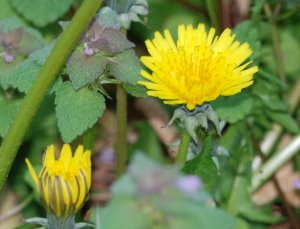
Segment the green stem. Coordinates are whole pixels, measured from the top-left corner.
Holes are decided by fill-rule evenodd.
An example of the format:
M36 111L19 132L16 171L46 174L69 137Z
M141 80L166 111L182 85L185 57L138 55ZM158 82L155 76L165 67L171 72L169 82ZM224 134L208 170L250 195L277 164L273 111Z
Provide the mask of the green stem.
M213 0L206 0L206 4L209 14L210 19L212 26L216 29L216 33L219 34L220 32L218 21L218 19L214 5L215 1Z
M117 106L116 104L117 112L117 137L116 152L117 156L116 167L116 176L119 177L126 171L127 153L127 100L127 93L122 84L118 84L117 87ZM121 31L126 37L127 33L127 30L122 28L121 27Z
M95 124L94 126L85 131L83 138L83 146L85 150L92 150L94 142L95 136Z
M116 169L116 173L117 177L119 177L126 171L127 151L126 131L127 127L127 94L122 84L118 84L117 87L117 139L116 152L117 156Z
M178 151L176 161L177 164L182 167L185 165L186 161L186 159L188 151L189 143L191 138L187 131L184 128L182 135Z
M283 60L280 47L279 41L277 28L276 23L273 17L271 9L269 4L266 0L266 2L264 5L264 10L269 20L270 26L271 24L272 36L273 40L274 48L276 63L278 67L279 76L282 82L286 83L286 77L284 68L283 64Z
M50 55L45 62L32 86L24 98L19 110L14 119L9 129L7 134L2 143L0 150L0 194L2 193L3 187L8 175L18 150L23 140L25 134L34 116L46 93L56 76L62 65L65 61L69 53L88 23L99 8L102 1L100 0L85 0L65 30L58 39Z

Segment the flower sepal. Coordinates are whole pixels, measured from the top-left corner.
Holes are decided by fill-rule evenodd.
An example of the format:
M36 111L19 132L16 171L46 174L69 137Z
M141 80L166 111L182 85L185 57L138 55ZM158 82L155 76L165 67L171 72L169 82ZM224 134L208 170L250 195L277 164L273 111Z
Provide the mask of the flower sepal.
M22 222L27 223L32 223L36 224L41 225L40 229L45 228L52 229L78 229L88 227L94 227L94 225L89 223L83 222L75 223L75 215L71 215L73 216L67 218L63 217L61 217L59 218L54 215L49 214L47 220L46 218L36 217L31 218L27 219L22 219Z
M210 104L206 103L204 105L198 106L193 110L191 111L188 109L183 105L176 109L174 112L173 116L167 125L162 127L167 128L174 123L173 122L177 119L180 119L181 122L188 133L193 139L197 144L198 140L197 142L197 136L196 132L199 127L203 128L206 132L210 130L211 126L215 129L218 135L221 136L219 125L219 118L217 114L213 109ZM210 122L213 125L209 125Z

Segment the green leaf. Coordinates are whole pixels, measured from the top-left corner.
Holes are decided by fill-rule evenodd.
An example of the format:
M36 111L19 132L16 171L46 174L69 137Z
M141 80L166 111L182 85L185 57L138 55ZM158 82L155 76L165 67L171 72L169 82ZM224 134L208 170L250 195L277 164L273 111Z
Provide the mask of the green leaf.
M5 136L12 121L14 117L18 110L21 103L21 100L17 100L9 101L5 98L0 95L0 136L3 137Z
M100 12L95 15L95 17L100 25L104 28L110 28L108 27L115 29L120 29L121 26L116 11L111 10L111 8L109 11L109 7L104 7L102 8L101 8Z
M135 53L131 48L127 50L117 54L113 57L109 59L110 61L110 71L113 76L121 81L125 83L129 83L135 85L136 85L138 81L143 79L140 74L141 67L140 64L139 60Z
M0 85L5 89L7 89L9 86L10 82L10 75L16 67L24 58L19 56L17 56L12 62L8 63L5 61L3 57L0 57L0 70L1 68L0 75Z
M281 125L285 128L291 132L296 134L300 131L298 123L292 118L290 114L283 112L274 112L266 110L267 115L274 121Z
M87 88L82 88L79 90L75 91L73 87L71 82L64 82L57 91L57 95L55 100L56 108L56 115L58 119L58 126L62 136L63 140L68 143L75 139L79 135L80 135L86 130L94 125L105 109L105 100L103 96L99 93L92 91Z
M29 59L26 60L22 62L16 67L14 69L9 76L9 83L12 87L17 88L21 92L26 92L28 91L39 72L41 68L41 66L34 62Z
M245 92L242 92L235 95L228 97L220 97L216 100L211 102L211 105L221 119L225 119L230 123L234 123L242 119L248 114L249 114L252 108L253 104L253 100L249 94Z
M147 90L145 86L137 84L138 85L135 85L127 83L123 83L123 85L126 91L133 96L137 97L141 97L145 98L148 97L147 92Z
M33 52L29 55L29 59L30 59L38 63L38 64L43 65L45 61L50 54L50 53L56 42L56 40L53 40L50 44L44 47Z
M265 2L265 0L255 0L252 2L254 2L252 7L251 8L252 16L251 14L252 18L252 21L256 23L257 21L258 23L259 17L261 14L261 12L263 8L263 6Z
M31 59L27 59L15 67L8 77L9 83L13 88L18 88L19 91L27 93L38 74L41 68L41 66L32 60ZM57 89L62 82L62 81L61 77L57 77L50 88L48 92L48 94L50 94Z
M20 0L12 0L10 1L12 5L23 17L34 24L35 26L42 27L57 20L60 17L67 12L73 1L74 0L66 0L62 1L52 0L32 0L28 1Z
M285 29L279 33L280 35L281 45L280 43L280 48L282 51L283 61L285 73L291 75L297 80L300 69L299 61L300 57L300 52L294 50L300 50L299 40L293 33L293 32L287 29Z
M105 57L99 54L94 55L90 56L86 55L83 49L83 46L79 45L74 51L68 59L66 64L70 78L72 82L75 89L78 89L94 81L103 73L106 66L107 61Z
M184 166L182 170L186 173L189 174L193 174L198 175L201 179L204 185L204 189L208 191L212 191L216 185L218 180L218 170L215 163L214 162L211 155L212 149L213 140L211 135L210 134L204 142L202 150L199 155L190 161L189 160L188 164Z
M107 206L103 210L101 213L101 228L106 229L113 229L120 228L120 225L124 229L144 229L151 228L152 222L151 216L149 213L148 215L141 210L141 203L137 201L136 197L124 196L117 196L112 199Z

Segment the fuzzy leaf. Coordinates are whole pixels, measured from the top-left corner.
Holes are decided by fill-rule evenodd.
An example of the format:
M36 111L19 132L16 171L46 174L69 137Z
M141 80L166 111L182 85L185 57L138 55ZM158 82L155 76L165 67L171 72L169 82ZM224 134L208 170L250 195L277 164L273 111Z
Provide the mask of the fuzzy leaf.
M225 119L230 123L234 123L244 118L251 110L253 106L253 100L249 94L245 92L241 92L233 96L227 97L220 97L216 100L212 102L211 101L211 105L221 119Z
M71 55L67 61L66 65L70 76L70 80L71 80L75 89L78 89L96 80L98 76L102 74L106 66L107 61L105 57L99 54L94 55L90 56L86 55L82 47L78 46Z
M120 32L120 30L108 27L102 27L96 19L95 17L90 23L88 27L88 30L81 36L80 41L82 42L86 42L88 47L96 49L103 50L110 53L118 53L130 48L135 47L135 45L127 39L125 35Z
M30 59L27 59L15 67L8 77L9 83L13 88L18 88L19 91L27 93L31 86L33 82L36 78L41 68L41 66L35 62ZM50 94L57 89L62 82L62 79L59 77L57 77L50 88L48 92L48 94Z
M147 94L147 90L145 86L141 85L135 85L127 83L123 83L123 85L126 91L130 94L135 97L141 97L145 98L148 97Z
M11 123L14 117L18 110L21 103L21 100L7 101L4 97L0 96L0 111L1 109L0 116L0 136L3 138L6 134Z
M11 87L17 88L21 92L27 92L30 87L38 74L41 68L41 66L34 62L29 59L28 59L22 62L16 67L14 69L9 76L9 84L13 86Z
M0 70L1 68L0 75L0 85L5 89L7 89L9 85L9 78L11 73L15 68L23 59L22 57L18 56L12 62L8 63L5 61L3 57L0 57Z
M94 125L105 109L105 101L103 96L99 93L92 91L87 88L82 88L76 91L74 89L71 82L64 82L59 88L56 93L57 93L55 101L56 107L56 114L58 121L58 126L63 140L68 143L75 139L77 136L82 134L86 130Z
M73 1L74 0L66 0L62 1L52 0L11 0L11 3L14 8L26 19L31 22L35 25L39 27L42 27L57 20L60 17L68 10Z
M213 160L212 159L212 154L211 156L213 140L211 135L209 135L204 142L202 150L199 155L190 161L184 166L182 170L184 172L188 174L194 174L200 177L204 185L204 189L208 191L212 191L216 185L218 180L218 170Z
M106 28L110 27L117 30L121 28L121 26L119 22L117 13L115 11L111 10L112 9L108 7L104 7L102 8L101 8L100 12L95 15L96 18L98 22L103 28L103 29Z
M29 55L29 59L30 59L36 62L41 65L43 65L45 61L50 54L50 53L56 42L56 40L54 40L48 45L42 48L35 51Z
M110 58L111 65L110 70L112 75L116 78L125 83L129 83L135 85L136 85L138 81L143 79L140 74L141 67L140 64L139 60L132 48L121 53L116 54L114 57Z

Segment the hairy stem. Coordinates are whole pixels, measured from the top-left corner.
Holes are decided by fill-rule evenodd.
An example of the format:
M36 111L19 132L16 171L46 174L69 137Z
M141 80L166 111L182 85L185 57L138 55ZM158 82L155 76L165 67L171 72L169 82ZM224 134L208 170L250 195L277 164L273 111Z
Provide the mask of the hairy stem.
M180 167L183 167L185 165L186 161L186 159L188 151L189 143L191 138L187 131L184 128L182 135L178 151L177 155L176 162Z
M58 39L50 55L45 62L32 86L24 98L19 110L14 119L9 129L7 134L2 143L0 150L0 194L2 193L3 187L8 175L18 150L23 140L25 134L47 91L48 90L69 53L88 23L101 5L102 0L85 0L65 30Z
M116 172L117 177L119 177L126 171L127 151L126 131L127 127L127 94L122 84L118 84L117 87L117 142L116 151L117 155Z

